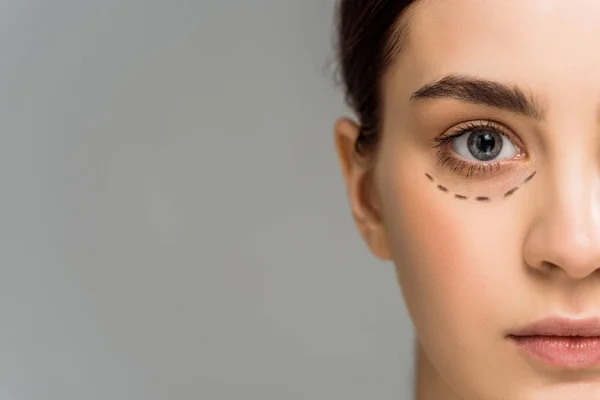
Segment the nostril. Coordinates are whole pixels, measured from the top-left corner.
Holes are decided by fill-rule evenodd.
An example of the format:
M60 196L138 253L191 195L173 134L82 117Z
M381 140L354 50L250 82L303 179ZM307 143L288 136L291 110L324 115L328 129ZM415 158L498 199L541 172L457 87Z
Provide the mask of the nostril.
M560 268L557 264L547 261L543 261L542 266L545 272L551 272L557 269L561 269Z
M529 269L535 273L536 275L543 276L551 275L552 274L556 272L554 271L561 268L556 264L548 261L542 261L536 265L528 265Z

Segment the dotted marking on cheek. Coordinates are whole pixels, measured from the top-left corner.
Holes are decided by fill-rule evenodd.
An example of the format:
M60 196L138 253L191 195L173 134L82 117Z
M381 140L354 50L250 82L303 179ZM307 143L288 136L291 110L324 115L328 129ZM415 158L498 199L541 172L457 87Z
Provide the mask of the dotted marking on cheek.
M535 171L523 181L523 183L527 183L528 182L536 175L537 171Z
M515 193L519 189L519 185L507 191L503 196L503 198L508 197ZM489 202L492 198L485 196L477 196L474 200L481 202ZM522 184L525 184L531 180L536 175L537 171L535 171L525 179ZM454 194L454 198L467 201L468 197L460 194ZM450 191L447 187L437 184L437 188L441 191L448 193ZM432 182L435 182L435 180L429 173L425 173L426 177Z
M505 193L503 197L507 197L511 195L519 189L519 187L515 187L513 188L507 192Z

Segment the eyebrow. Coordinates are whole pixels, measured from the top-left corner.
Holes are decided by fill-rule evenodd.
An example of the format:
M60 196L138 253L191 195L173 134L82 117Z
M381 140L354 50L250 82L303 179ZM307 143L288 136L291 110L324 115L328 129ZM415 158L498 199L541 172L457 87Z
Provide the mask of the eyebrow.
M544 113L539 104L533 96L529 95L522 89L515 85L509 85L494 81L473 77L466 75L452 74L436 81L425 85L411 95L411 100L442 98L451 98L466 102L484 105L505 110L523 115L541 121L544 119Z

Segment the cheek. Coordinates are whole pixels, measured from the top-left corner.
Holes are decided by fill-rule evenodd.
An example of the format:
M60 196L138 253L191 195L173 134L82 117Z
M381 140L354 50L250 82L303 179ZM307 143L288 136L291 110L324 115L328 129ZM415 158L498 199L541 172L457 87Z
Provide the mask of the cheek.
M383 216L385 229L397 270L399 282L409 311L421 339L440 337L440 329L446 331L447 337L457 336L451 340L469 342L463 332L481 332L483 327L495 328L501 320L499 305L509 305L514 294L507 289L514 288L519 279L520 253L520 228L514 217L516 201L483 204L458 200L436 189L425 179L419 179L423 173L413 166L411 167L388 169L397 172L382 178L381 182L387 190L382 191Z

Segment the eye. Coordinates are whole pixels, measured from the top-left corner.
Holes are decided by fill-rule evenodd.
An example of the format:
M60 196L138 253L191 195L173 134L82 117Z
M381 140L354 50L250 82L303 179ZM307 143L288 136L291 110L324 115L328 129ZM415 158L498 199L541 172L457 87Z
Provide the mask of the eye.
M513 158L517 155L518 151L514 144L503 134L494 128L488 127L479 127L463 134L453 139L452 147L457 154L466 159L472 161L479 161L487 162Z
M521 161L526 160L528 156L523 144L518 135L501 123L489 120L469 122L457 129L452 130L432 139L436 143L433 148L437 148L437 162L439 166L467 179L486 178L491 174L498 173L517 160Z

